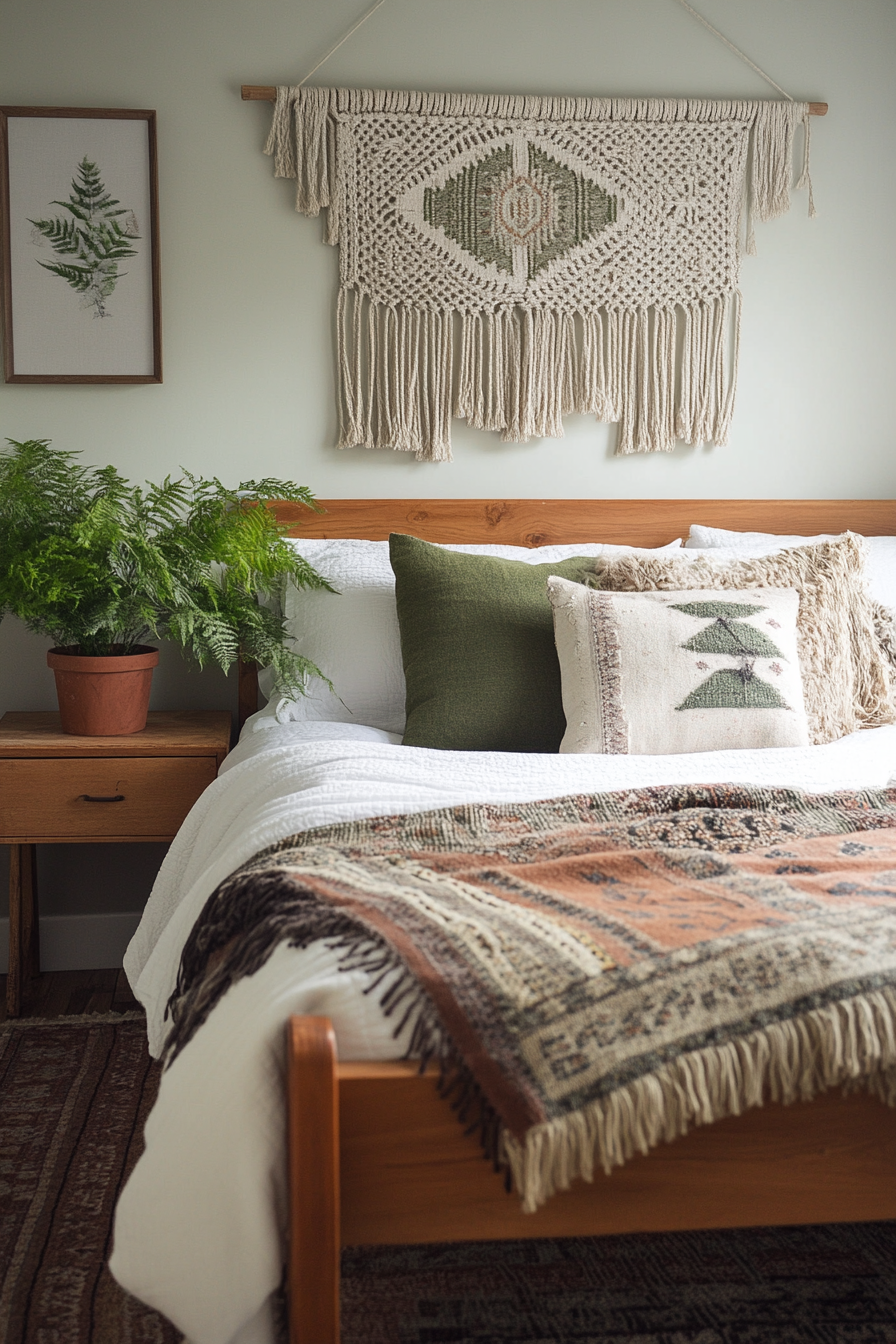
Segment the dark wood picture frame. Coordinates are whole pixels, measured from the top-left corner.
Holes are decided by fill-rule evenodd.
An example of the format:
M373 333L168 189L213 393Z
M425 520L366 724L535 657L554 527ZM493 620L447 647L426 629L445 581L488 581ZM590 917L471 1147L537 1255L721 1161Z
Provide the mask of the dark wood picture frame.
M0 106L0 281L2 288L4 375L6 383L97 383L162 383L160 267L156 111L121 108L25 107ZM144 364L142 371L110 371L70 372L55 370L45 372L21 371L16 367L16 337L12 223L11 208L9 121L16 118L71 119L102 119L108 121L145 121L147 130L148 224L142 223L139 237L149 243L150 253L147 305L151 306L151 353L147 359L134 362ZM145 322L149 312L141 300L141 322Z

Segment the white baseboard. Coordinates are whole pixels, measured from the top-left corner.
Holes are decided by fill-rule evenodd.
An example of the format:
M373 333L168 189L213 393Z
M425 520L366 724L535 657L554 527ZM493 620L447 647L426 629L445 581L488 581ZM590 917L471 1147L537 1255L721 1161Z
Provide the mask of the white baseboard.
M139 912L41 917L40 922L41 971L54 971L120 968L125 950L141 918ZM9 946L9 919L0 919L0 971L5 972L8 964Z

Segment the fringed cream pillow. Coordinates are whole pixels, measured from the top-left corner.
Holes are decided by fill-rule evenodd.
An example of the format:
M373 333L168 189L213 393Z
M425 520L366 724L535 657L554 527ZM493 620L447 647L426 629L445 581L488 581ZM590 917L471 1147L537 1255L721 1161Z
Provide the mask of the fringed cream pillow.
M587 567L585 582L599 589L619 591L676 591L686 589L794 588L800 595L797 639L810 739L815 744L832 741L860 728L879 726L896 721L890 698L887 668L875 634L873 613L864 573L864 542L850 533L833 540L781 551L769 556L716 561L696 552L680 552L681 557L597 560Z
M797 648L798 595L794 589L709 590L700 588L674 592L599 592L556 576L548 579L567 728L559 751L568 753L669 754L729 749L806 746L809 740Z

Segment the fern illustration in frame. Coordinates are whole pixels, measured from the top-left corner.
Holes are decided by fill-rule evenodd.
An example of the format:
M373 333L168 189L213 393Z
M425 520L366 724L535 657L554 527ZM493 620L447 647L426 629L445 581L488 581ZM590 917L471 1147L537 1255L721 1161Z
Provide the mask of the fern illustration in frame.
M7 382L44 383L161 383L160 283L155 112L145 110L119 109L0 107L0 246L2 258L4 376Z

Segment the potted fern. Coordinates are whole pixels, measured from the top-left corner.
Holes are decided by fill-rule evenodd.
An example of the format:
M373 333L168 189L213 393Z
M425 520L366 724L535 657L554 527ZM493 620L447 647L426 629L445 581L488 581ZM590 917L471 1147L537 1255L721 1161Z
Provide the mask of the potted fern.
M292 649L274 602L287 575L301 588L330 586L289 545L267 501L277 498L317 509L313 496L307 488L272 478L243 482L236 490L185 471L182 477L136 487L112 467L80 466L74 453L56 449L46 440L10 441L0 452L0 620L9 611L55 644L47 659L56 674L63 731L102 735L136 732L145 726L152 672L159 653L144 642L166 638L177 644L201 666L213 661L226 671L239 655L274 668L280 686L300 692L309 675L320 675L317 668Z

